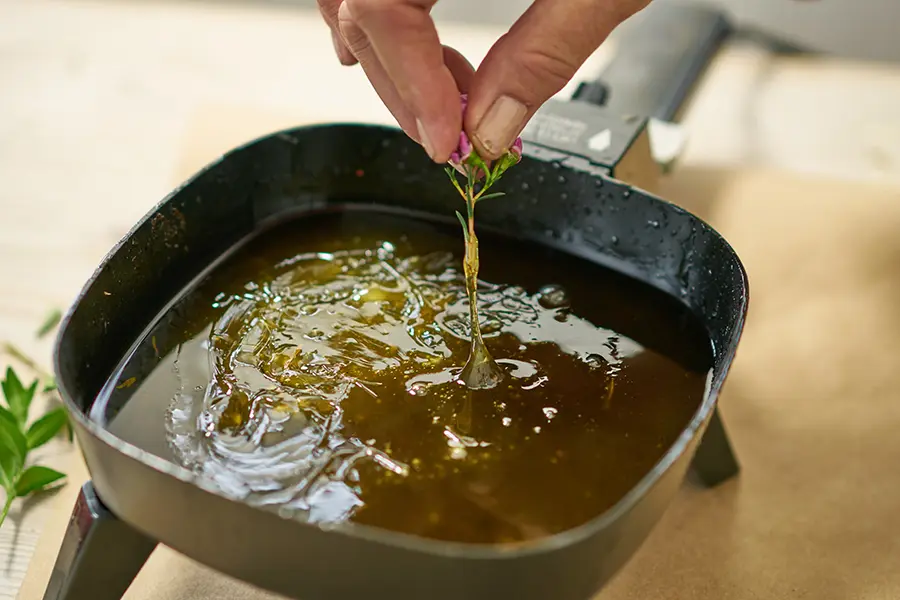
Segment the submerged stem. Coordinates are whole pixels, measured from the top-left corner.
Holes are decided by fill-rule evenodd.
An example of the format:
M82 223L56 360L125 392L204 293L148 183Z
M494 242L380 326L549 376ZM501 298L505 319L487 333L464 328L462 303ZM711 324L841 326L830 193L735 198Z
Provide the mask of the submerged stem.
M466 133L461 131L457 150L452 153L445 170L455 188L465 200L468 214L467 220L458 212L456 213L463 228L465 241L464 268L467 294L470 307L471 337L470 354L459 379L470 389L484 389L496 387L503 379L503 371L491 356L483 340L478 317L477 300L477 287L479 263L477 237L475 233L474 218L475 206L479 199L499 196L503 193L486 194L490 187L499 180L508 168L519 162L522 154L522 142L518 137L502 158L495 163L493 169L474 149ZM467 107L467 95L461 95L463 118ZM458 181L454 170L465 176L464 186Z
M468 189L467 207L468 211L468 233L465 246L464 270L469 306L471 329L471 343L469 357L460 377L463 383L471 389L487 389L495 387L501 382L503 373L501 369L491 356L483 340L480 328L477 306L477 286L479 265L478 242L474 226L474 212L475 202L471 185Z

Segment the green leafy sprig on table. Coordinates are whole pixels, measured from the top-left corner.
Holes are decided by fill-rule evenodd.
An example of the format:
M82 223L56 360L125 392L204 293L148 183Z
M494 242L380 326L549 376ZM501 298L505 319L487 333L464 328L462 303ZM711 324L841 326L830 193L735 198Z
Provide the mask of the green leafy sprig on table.
M9 366L2 381L2 399L0 403L0 484L5 492L6 499L0 512L0 527L4 522L15 499L56 487L64 482L65 474L48 467L36 464L29 464L29 453L51 441L61 430L69 426L68 415L64 407L56 406L33 421L30 417L32 404L39 391L48 392L56 389L52 376L43 372L36 363L10 344L5 344L2 350L40 375L26 387L13 367ZM44 323L38 331L38 337L43 337L55 328L59 321L59 312L55 311ZM69 437L71 441L71 428L68 428Z

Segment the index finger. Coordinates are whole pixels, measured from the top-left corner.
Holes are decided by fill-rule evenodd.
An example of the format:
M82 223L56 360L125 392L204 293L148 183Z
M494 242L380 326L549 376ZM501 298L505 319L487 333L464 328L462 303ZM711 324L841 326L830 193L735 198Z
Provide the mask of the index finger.
M457 144L462 124L459 102L459 90L453 76L444 61L444 50L429 12L437 0L345 0L342 9L366 35L375 53L403 101L415 117L421 140L433 159L439 162L446 161Z

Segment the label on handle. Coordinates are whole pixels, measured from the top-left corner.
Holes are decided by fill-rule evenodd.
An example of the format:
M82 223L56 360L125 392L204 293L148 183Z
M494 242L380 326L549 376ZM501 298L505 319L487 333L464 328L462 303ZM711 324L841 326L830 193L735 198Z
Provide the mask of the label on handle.
M550 100L535 114L521 134L524 141L583 158L612 171L647 125L647 119L634 117L621 117L613 115L608 109L583 102Z

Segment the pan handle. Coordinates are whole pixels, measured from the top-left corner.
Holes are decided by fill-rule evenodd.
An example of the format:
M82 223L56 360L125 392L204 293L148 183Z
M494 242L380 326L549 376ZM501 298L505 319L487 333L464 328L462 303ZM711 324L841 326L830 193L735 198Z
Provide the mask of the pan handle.
M532 147L529 155L546 160L561 161L581 169L586 160L594 170L651 192L656 192L659 165L669 166L679 153L684 137L677 127L666 127L663 122L675 118L704 71L732 30L722 13L708 8L657 2L634 17L617 31L615 56L596 80L583 83L577 88L572 101L551 99L541 107L523 130L522 137ZM655 131L648 133L648 121Z
M673 121L723 43L734 31L723 12L709 7L660 2L651 5L622 25L615 35L615 50L613 58L602 71L597 80L580 83L572 99L608 107L614 115L648 117L664 121Z

